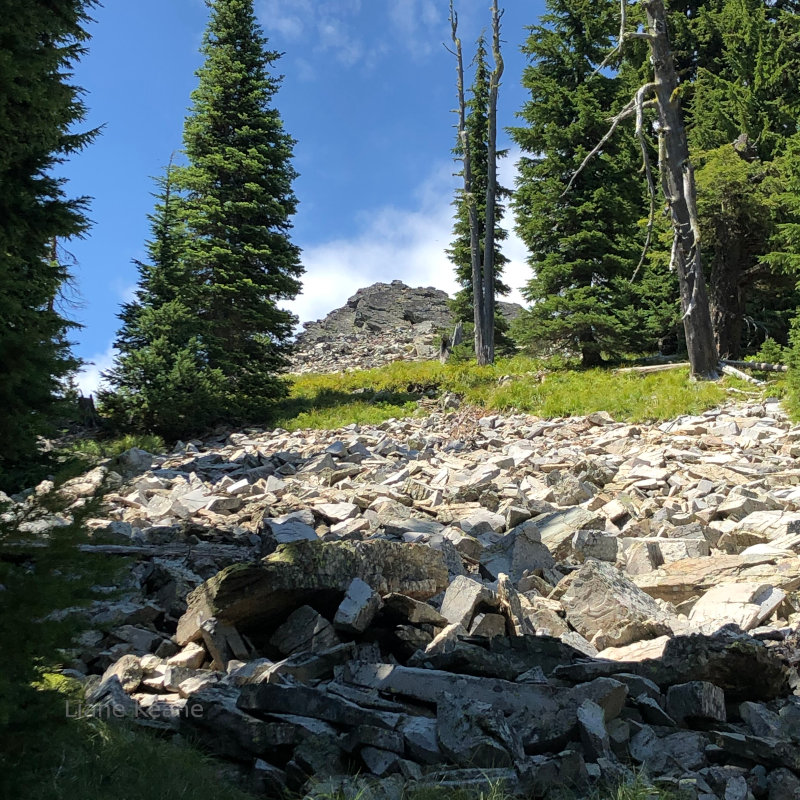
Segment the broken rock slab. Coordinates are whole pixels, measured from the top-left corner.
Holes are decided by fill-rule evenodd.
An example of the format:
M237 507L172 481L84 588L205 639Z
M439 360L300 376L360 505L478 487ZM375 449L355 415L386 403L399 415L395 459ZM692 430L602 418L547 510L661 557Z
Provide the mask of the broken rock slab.
M484 605L496 609L498 601L495 593L478 581L465 576L457 576L447 589L441 607L441 614L450 624L458 624L468 628L478 607Z
M786 597L786 593L768 584L752 582L742 582L730 584L723 584L710 588L694 605L689 615L689 621L701 631L705 633L711 633L727 624L733 623L743 630L748 631L758 627L774 613Z
M588 560L577 572L570 576L568 588L560 599L567 615L568 622L593 645L601 650L607 647L618 647L645 639L650 639L671 633L670 616L650 597L612 565L598 560Z
M380 594L399 592L423 601L444 590L448 583L447 569L439 552L425 546L400 544L383 540L364 542L300 542L283 546L260 562L234 565L223 570L190 593L186 612L179 621L176 638L179 644L184 645L200 636L202 622L212 616L244 630L283 620L292 610L310 601L315 593L324 597L338 596L339 603L354 578L360 578Z
M358 634L363 633L369 626L380 608L381 602L380 596L367 584L359 578L355 578L348 588L344 599L338 608L334 617L334 627L347 633Z

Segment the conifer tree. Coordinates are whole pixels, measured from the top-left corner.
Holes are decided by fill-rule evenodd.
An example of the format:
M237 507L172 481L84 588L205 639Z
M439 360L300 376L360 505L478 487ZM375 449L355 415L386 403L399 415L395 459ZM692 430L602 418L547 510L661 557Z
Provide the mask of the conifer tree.
M490 73L488 66L485 36L478 39L474 61L474 76L467 105L466 128L472 161L472 183L475 200L479 248L482 253L485 242L486 196L488 177L488 116ZM472 323L474 298L472 283L471 249L468 205L463 190L459 190L454 204L456 208L454 231L455 239L447 253L455 268L456 278L463 288L456 293L450 307L457 321ZM500 225L504 212L502 204L498 202L495 209L495 246L494 250L495 290L497 295L505 295L511 290L502 281L503 266L509 262L501 250L500 243L507 238L507 231ZM495 313L495 343L501 347L511 345L507 335L508 325L501 313ZM497 198L507 197L509 193L507 189L498 186ZM458 156L464 155L459 136L454 152ZM497 156L504 156L506 152L500 151Z
M294 298L300 289L300 250L290 240L291 218L298 204L291 185L297 174L291 165L294 140L285 132L278 110L271 105L281 80L269 72L281 54L266 49L267 43L256 21L252 0L214 0L202 50L206 60L198 72L199 84L192 96L193 104L185 123L184 146L189 165L179 171L178 179L186 194L185 213L187 236L184 265L189 281L190 308L198 315L200 337L210 370L220 370L229 382L226 414L241 419L257 417L284 388L274 373L287 365L286 354L295 319L291 313L278 307L278 301Z
M604 354L613 355L629 347L641 347L643 325L632 309L636 299L635 286L630 283L641 254L643 238L637 224L643 212L643 181L639 174L640 158L630 137L614 137L578 175L568 192L564 192L573 173L606 133L610 116L627 102L622 79L606 70L593 74L610 49L611 35L619 26L616 3L587 0L548 0L548 12L532 30L524 49L531 62L523 74L523 84L531 96L519 114L526 125L511 129L512 136L523 152L514 204L518 232L530 251L529 262L535 275L522 292L533 306L515 323L515 336L520 342L578 353L584 366L598 366Z
M123 322L114 345L118 353L114 367L103 375L113 389L99 392L104 414L119 428L153 432L170 437L185 436L217 421L226 401L225 379L220 371L210 368L201 341L198 319L189 305L191 276L186 272L184 259L186 238L182 198L175 192L174 169L171 164L159 182L155 211L150 217L152 238L147 244L148 262L136 262L139 278L135 300L124 305L119 316Z
M70 69L85 51L87 21L94 0L0 0L0 442L0 486L9 487L36 452L36 435L43 432L59 400L63 379L78 366L69 349L68 331L75 326L60 313L57 299L68 276L65 266L51 257L54 240L81 235L88 227L86 198L69 198L56 172L59 163L91 142L97 131L76 132L86 113L79 88L70 83Z
M136 303L125 305L117 347L120 354L108 377L113 390L103 395L104 409L125 426L155 431L169 438L196 432L216 422L239 422L260 419L285 386L275 374L286 365L285 355L295 318L276 304L294 297L300 289L299 249L288 238L296 202L291 186L296 174L290 163L293 145L272 102L281 80L269 72L280 54L268 50L255 17L252 0L214 0L202 48L205 58L183 132L187 165L168 170L153 217L149 264L139 264L140 279Z

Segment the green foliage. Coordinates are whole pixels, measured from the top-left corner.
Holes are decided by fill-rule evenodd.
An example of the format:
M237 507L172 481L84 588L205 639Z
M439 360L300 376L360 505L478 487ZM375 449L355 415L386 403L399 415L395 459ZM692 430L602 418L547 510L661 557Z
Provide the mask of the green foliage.
M779 364L783 364L786 357L786 349L780 345L773 339L768 337L759 349L750 360L766 363Z
M69 443L65 449L69 453L77 453L93 459L113 458L132 448L138 448L154 454L163 452L167 449L164 441L160 436L149 434L140 435L128 434L121 437L112 439L104 438L81 438Z
M797 315L792 322L789 337L789 343L785 355L785 362L788 367L786 383L786 396L785 401L791 415L795 420L800 419L800 315Z
M718 405L726 396L725 385L743 387L735 378L721 383L689 381L686 369L678 369L650 374L618 373L600 369L576 370L573 365L556 359L545 362L524 356L496 360L494 365L482 367L468 361L444 365L437 362L398 362L376 369L326 375L304 375L293 378L288 399L279 404L269 423L291 430L303 428L337 428L356 422L375 423L415 412L417 399L451 392L462 396L465 402L496 411L518 411L545 417L582 415L605 409L617 419L637 422L669 419L681 414L698 413Z
M255 18L252 0L214 0L202 50L205 57L183 134L188 165L169 169L159 185L146 264L138 264L140 276L136 300L122 308L122 326L116 344L120 356L106 376L112 388L100 396L102 410L118 428L153 432L169 438L185 437L221 422L260 421L268 412L274 399L285 395L285 384L275 374L287 364L285 356L295 317L277 304L296 295L300 287L299 250L288 237L296 202L290 186L296 175L290 163L294 141L284 132L280 116L271 103L281 81L269 73L280 54L268 50Z
M486 225L486 201L488 181L488 114L491 74L488 67L485 36L478 39L474 61L474 77L467 102L465 126L471 161L471 174L478 230L478 248L482 255L484 249ZM451 301L451 309L455 319L468 323L473 323L474 296L472 283L471 242L469 219L469 204L462 188L457 193L455 201L454 241L446 252L454 265L457 280L462 287ZM502 280L503 267L509 262L501 250L500 244L509 235L501 225L505 209L500 201L511 194L507 189L498 185L496 195L494 241L495 294L502 296L511 290ZM507 321L495 308L495 345L499 348L510 346ZM462 142L458 139L453 152L458 157L463 156ZM498 157L503 157L506 151L498 151Z
M55 174L59 163L87 145L97 132L75 132L86 115L79 88L70 84L70 69L85 51L87 15L94 0L31 0L22 4L9 0L0 0L0 229L0 442L0 488L14 488L25 472L28 463L36 454L36 436L48 431L50 420L57 414L64 378L78 366L69 351L68 334L76 325L65 318L58 308L59 293L70 275L54 255L56 239L81 235L87 228L87 198L68 198L63 181Z
M646 349L641 313L637 312L638 286L631 283L642 249L643 238L636 222L645 210L642 178L637 174L640 160L633 138L620 132L584 168L567 191L569 179L608 130L608 118L629 100L623 79L606 71L592 75L611 47L611 36L618 28L618 3L584 0L548 0L548 12L532 30L523 50L531 62L523 74L523 85L531 94L519 115L525 124L510 131L524 153L514 203L518 231L529 250L529 262L534 274L523 292L532 306L513 326L514 338L540 352L563 352L580 355L584 366L595 366L627 349ZM662 303L651 284L646 295L649 302Z

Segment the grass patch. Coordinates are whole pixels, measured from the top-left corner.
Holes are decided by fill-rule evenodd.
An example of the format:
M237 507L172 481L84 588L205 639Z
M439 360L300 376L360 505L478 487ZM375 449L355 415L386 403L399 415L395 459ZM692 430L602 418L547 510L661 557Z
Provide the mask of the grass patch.
M212 797L216 800L249 800L253 797L236 788L221 766L187 744L166 740L122 724L112 724L93 719L68 717L67 710L74 714L81 697L80 684L57 675L45 675L37 685L36 705L39 724L10 744L2 757L0 779L0 796L37 800L109 800L176 800Z
M132 448L138 448L151 453L164 452L166 448L164 440L159 436L152 434L129 434L116 438L85 438L77 439L69 443L63 450L68 454L76 454L85 456L91 459L113 458Z
M278 405L269 424L292 430L307 428L338 428L354 422L376 424L393 417L407 416L417 410L416 402L422 397L436 397L447 391L461 395L466 402L494 411L517 411L548 418L583 415L596 411L606 411L619 421L640 422L662 421L684 414L698 414L723 402L730 387L751 393L754 388L732 377L718 382L695 382L689 380L687 368L651 373L618 373L608 370L553 369L552 364L523 356L515 356L486 367L465 363L443 365L438 362L397 362L376 369L323 375L315 374L292 376L290 383L290 396Z

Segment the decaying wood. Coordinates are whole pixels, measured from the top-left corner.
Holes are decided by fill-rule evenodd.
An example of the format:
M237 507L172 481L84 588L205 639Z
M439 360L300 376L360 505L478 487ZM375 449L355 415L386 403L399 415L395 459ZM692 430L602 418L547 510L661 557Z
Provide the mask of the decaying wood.
M622 368L615 370L616 373L635 373L646 374L688 367L691 366L689 362L684 361L672 363Z
M484 315L485 310L481 300L483 282L482 281L481 256L479 246L477 211L476 199L473 190L471 154L466 126L466 104L464 82L463 51L461 40L458 34L458 17L453 0L450 0L450 12L451 34L454 50L450 51L455 55L457 67L458 121L458 134L462 149L463 179L463 192L467 202L470 236L471 269L473 293L473 314L476 355L480 364L481 354L485 352L484 334L486 329Z
M787 372L789 368L785 365L765 362L756 362L722 359L721 362L722 364L743 369L749 369L757 371L770 372Z
M720 361L720 371L725 374L738 378L748 383L759 386L764 386L765 382L747 374L739 370L734 367Z
M670 265L678 274L687 349L693 378L717 379L719 360L714 339L706 287L702 268L699 225L696 204L694 172L689 157L688 144L679 103L679 86L668 36L665 7L662 0L641 0L646 14L646 28L644 32L627 33L621 30L618 49L626 38L646 39L649 43L653 68L653 81L639 88L635 96L612 120L609 130L594 149L588 154L571 178L565 191L569 191L576 177L602 148L623 120L635 115L637 136L643 153L643 163L649 186L653 186L643 129L643 110L652 104L644 99L652 94L658 113L659 165L662 188L671 216L673 237ZM649 245L655 204L651 194L651 209L645 251ZM621 0L623 9L621 23L625 25L625 0ZM634 273L638 272L644 260L644 255Z
M497 108L499 87L504 68L500 44L500 21L502 14L498 7L497 0L492 1L492 47L494 66L490 80L488 118L487 187L486 192L483 267L483 287L480 300L483 305L483 351L478 353L477 362L483 365L493 363L495 354L495 277L494 273L495 223L497 184ZM477 289L473 287L476 305L478 302Z
M689 157L688 144L678 97L678 81L668 36L665 7L662 0L643 0L647 21L647 32L654 72L653 88L659 112L659 147L662 188L669 207L673 229L672 263L678 275L687 348L693 376L712 379L718 377L718 355L715 347L705 281L702 268L699 223L697 214L694 172Z

